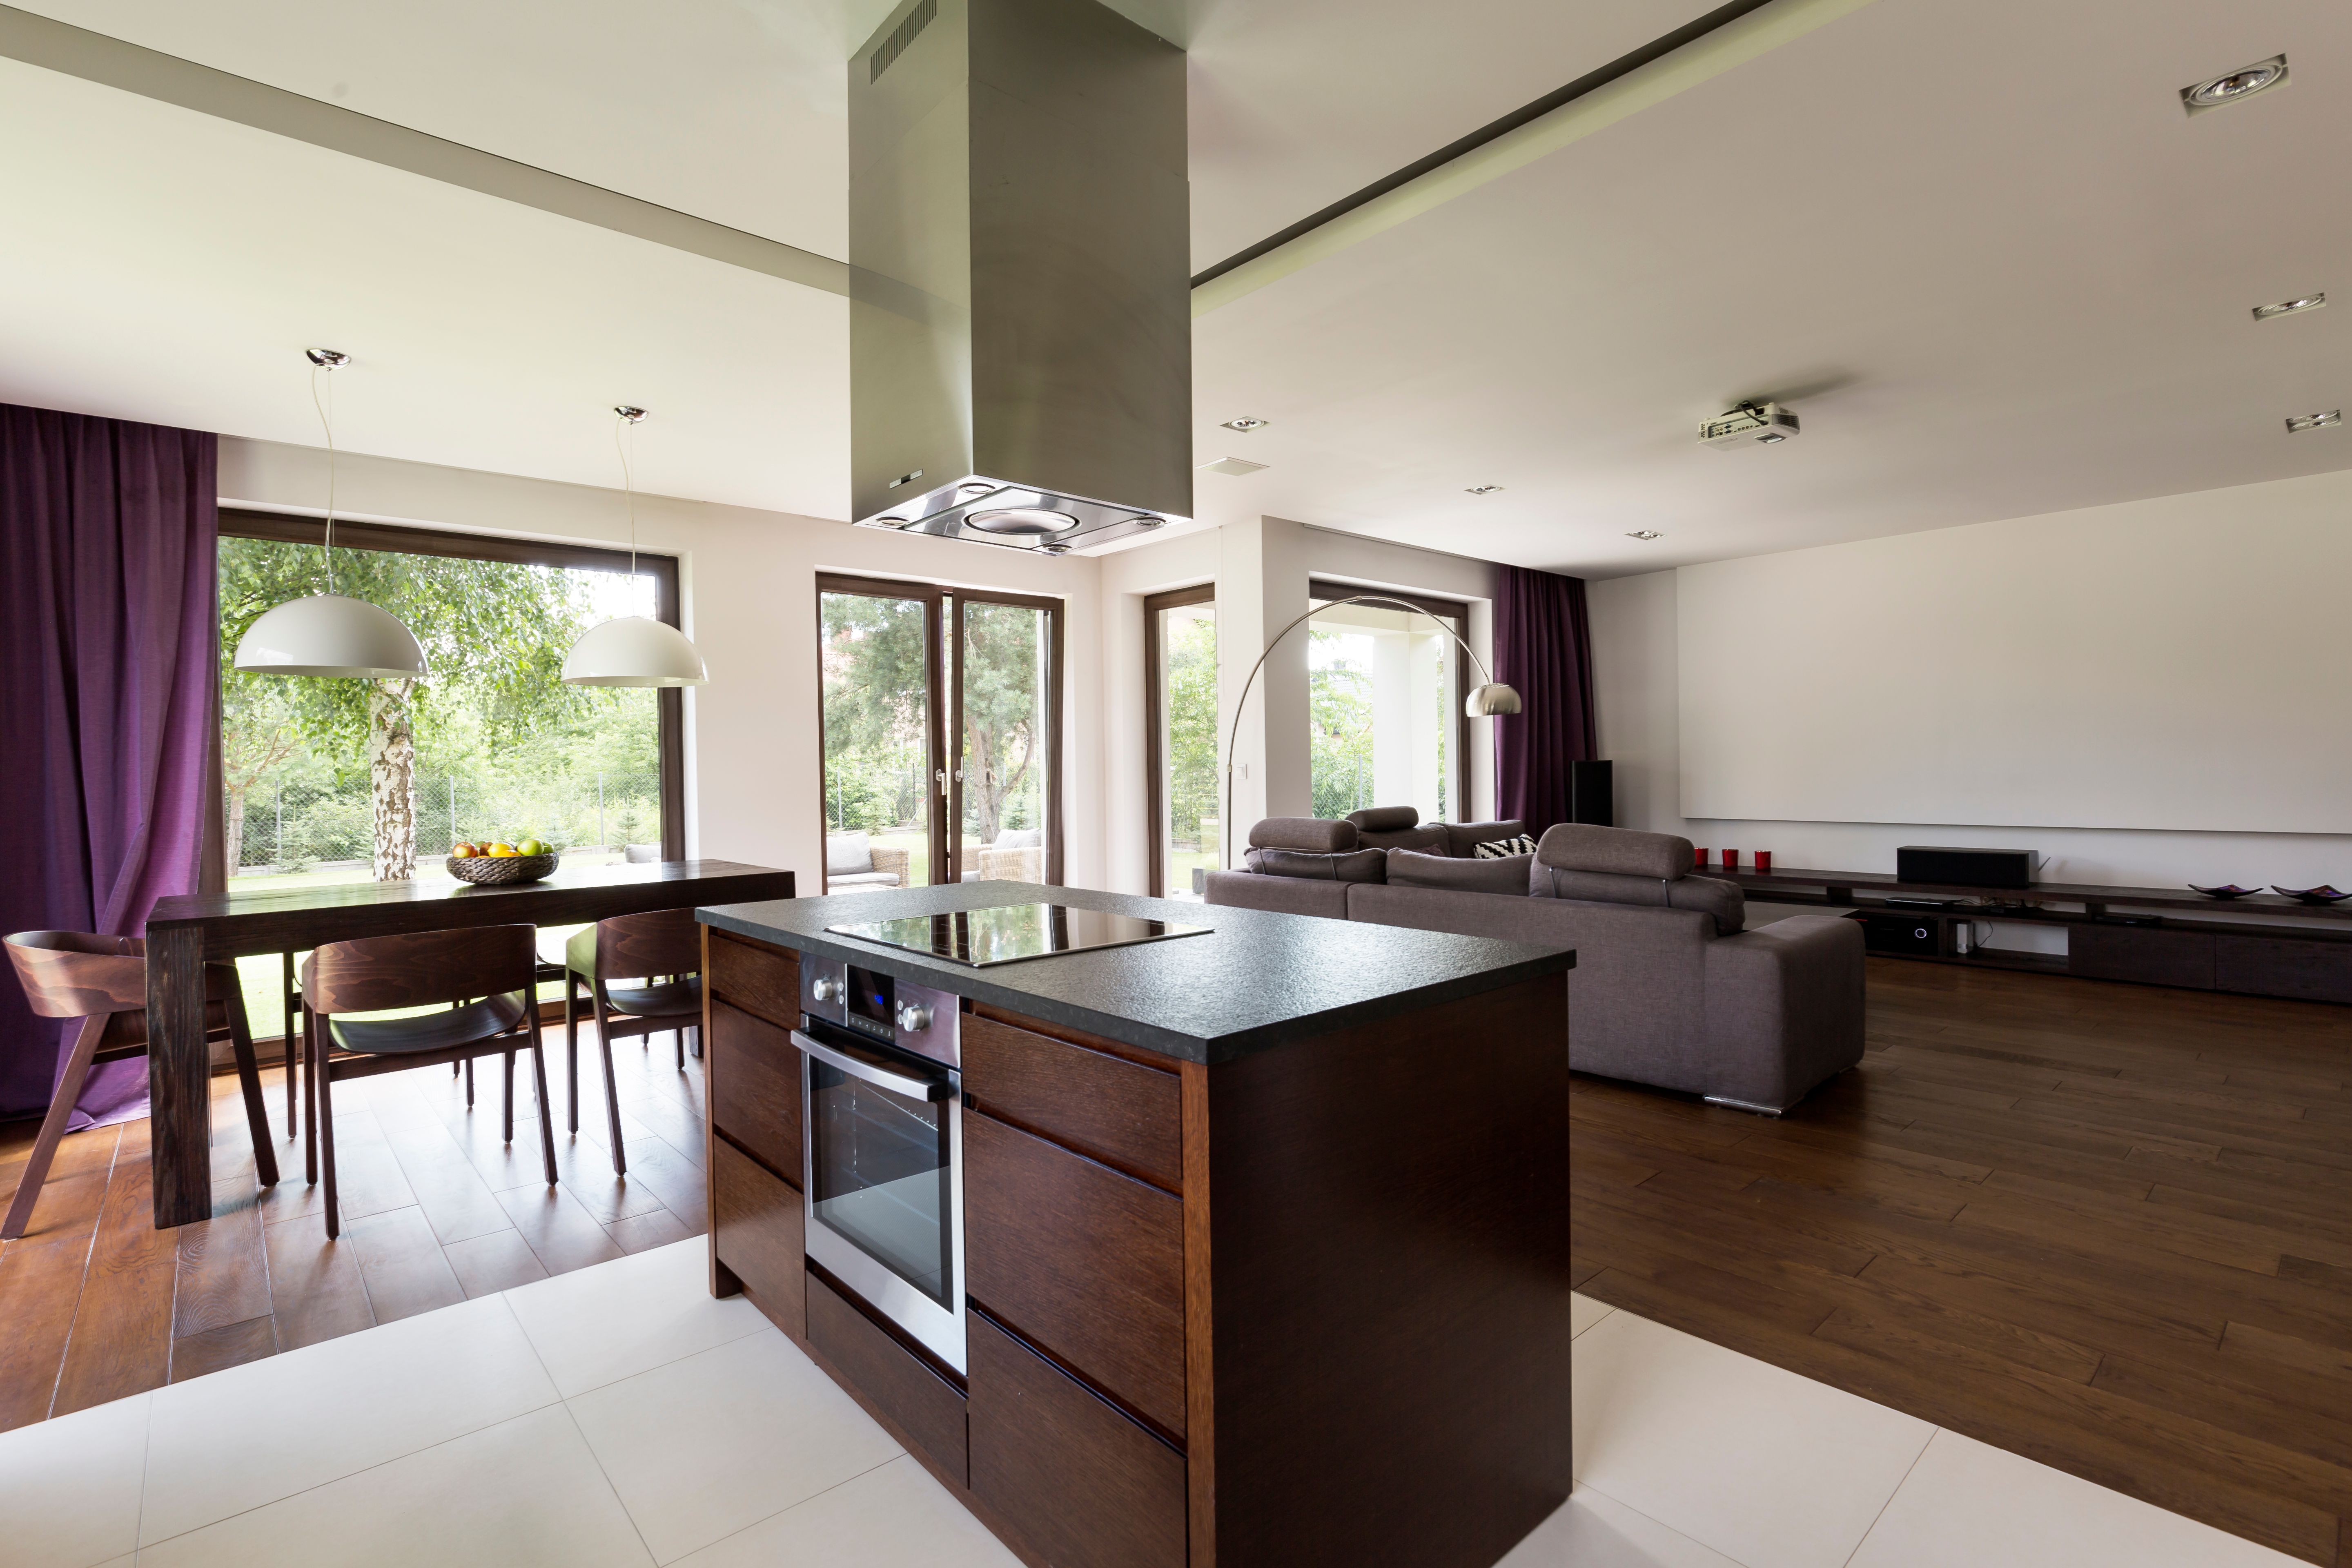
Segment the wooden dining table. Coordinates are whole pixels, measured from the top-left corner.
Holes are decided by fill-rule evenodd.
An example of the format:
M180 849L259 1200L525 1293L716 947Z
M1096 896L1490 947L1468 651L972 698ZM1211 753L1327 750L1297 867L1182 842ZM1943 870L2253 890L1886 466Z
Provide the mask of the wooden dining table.
M500 887L477 886L450 879L288 887L163 897L146 923L152 1191L155 1226L165 1228L212 1218L209 1075L203 965L243 956L305 952L326 942L409 932L519 923L561 926L667 909L793 898L794 873L716 859L562 868L541 881Z

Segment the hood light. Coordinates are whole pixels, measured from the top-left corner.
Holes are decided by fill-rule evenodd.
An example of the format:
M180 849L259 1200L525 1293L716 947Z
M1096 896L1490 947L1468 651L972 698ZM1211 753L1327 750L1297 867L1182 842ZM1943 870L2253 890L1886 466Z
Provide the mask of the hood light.
M971 513L964 519L966 525L991 533L1021 536L1057 534L1076 527L1079 520L1068 513L1042 508L1000 508Z

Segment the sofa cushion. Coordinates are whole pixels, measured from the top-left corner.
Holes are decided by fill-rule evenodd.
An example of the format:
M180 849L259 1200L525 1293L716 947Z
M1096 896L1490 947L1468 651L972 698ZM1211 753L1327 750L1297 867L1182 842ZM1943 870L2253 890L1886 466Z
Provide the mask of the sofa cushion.
M1525 898L1528 893L1531 854L1507 858L1461 858L1401 849L1388 850L1386 881L1394 885L1498 894Z
M870 872L873 868L870 837L863 831L828 836L825 842L827 872L831 875Z
M1449 842L1444 826L1440 824L1429 824L1417 826L1388 831L1359 830L1358 842L1361 847L1385 850L1401 849L1442 857L1450 854Z
M1479 844L1505 840L1525 836L1528 830L1524 819L1472 823L1451 823L1443 825L1448 839L1448 853L1459 858L1474 857Z
M1712 916L1717 935L1731 935L1744 929L1745 892L1736 885L1717 879L1696 877L1666 879L1599 872L1566 870L1543 865L1540 851L1529 863L1528 892L1535 898L1675 909L1701 912Z
M1250 829L1248 843L1251 847L1291 850L1320 854L1342 853L1358 848L1358 830L1352 822L1308 817L1270 817L1260 821Z
M1560 870L1601 873L1665 880L1685 878L1694 867L1694 847L1688 839L1675 836L1563 822L1549 828L1539 841L1536 857L1542 865Z
M1381 882L1385 878L1386 858L1381 851L1367 849L1339 854L1318 854L1276 848L1253 848L1245 853L1245 863L1251 871L1267 876L1342 882Z
M1369 808L1349 814L1345 819L1362 832L1390 833L1415 827L1421 821L1416 807L1409 805Z

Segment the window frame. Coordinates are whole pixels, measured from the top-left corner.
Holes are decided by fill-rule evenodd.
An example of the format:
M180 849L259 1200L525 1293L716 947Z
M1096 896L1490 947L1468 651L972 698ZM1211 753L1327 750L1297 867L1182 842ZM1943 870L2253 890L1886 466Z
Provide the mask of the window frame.
M1307 593L1310 601L1328 601L1361 595L1403 602L1436 618L1453 623L1450 628L1466 646L1469 637L1471 605L1466 602L1429 594L1312 577ZM1459 672L1452 708L1448 768L1448 796L1457 822L1474 822L1468 749L1472 731L1464 703L1473 685L1468 679L1476 669L1463 669L1457 661L1454 667ZM1311 613L1307 623L1310 636L1314 628Z
M1144 599L1144 673L1146 691L1149 862L1149 896L1167 898L1162 823L1168 807L1162 736L1164 724L1160 617L1162 611L1216 601L1216 583L1212 581L1148 595ZM1221 838L1231 832L1230 825L1220 822Z
M407 525L335 521L336 547L512 563L628 573L632 552ZM666 862L685 859L683 689L665 687L656 690L657 769L661 799L661 854ZM322 518L220 507L218 532L223 536L310 545L322 545L326 524ZM672 554L635 551L635 574L653 577L656 588L655 618L680 630L679 559Z

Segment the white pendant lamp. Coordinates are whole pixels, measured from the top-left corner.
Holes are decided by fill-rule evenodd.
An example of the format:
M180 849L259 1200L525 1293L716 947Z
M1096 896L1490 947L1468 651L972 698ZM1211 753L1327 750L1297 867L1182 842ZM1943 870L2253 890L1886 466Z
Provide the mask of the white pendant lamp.
M334 505L335 448L329 404L320 401L318 376L350 363L350 356L337 351L315 348L305 351L312 365L312 395L326 432L329 458L328 503L323 547L328 593L278 604L254 621L239 642L233 664L239 671L272 675L366 679L396 679L425 676L428 668L416 637L400 620L378 605L333 593L331 550Z
M704 684L708 679L705 663L691 641L674 626L651 617L634 616L609 620L587 630L570 651L562 671L562 680L572 685L639 688L669 688ZM647 416L645 408L617 405L614 436L621 459L629 510L632 582L635 578L636 537L633 482L625 435Z

